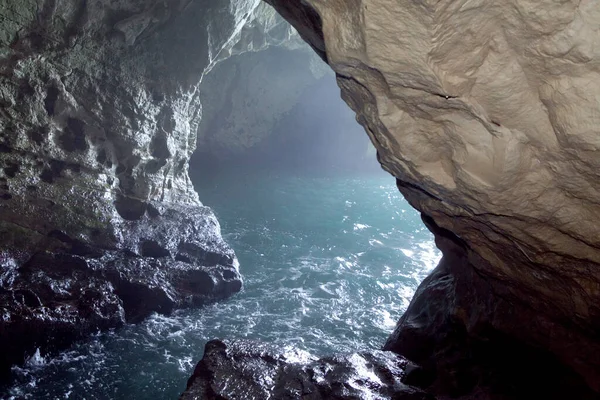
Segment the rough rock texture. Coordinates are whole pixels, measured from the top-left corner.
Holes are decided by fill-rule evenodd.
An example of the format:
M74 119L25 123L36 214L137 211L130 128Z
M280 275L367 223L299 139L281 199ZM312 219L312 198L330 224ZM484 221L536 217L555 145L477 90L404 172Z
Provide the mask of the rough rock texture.
M197 400L225 399L230 400L305 399L309 400L332 399L368 399L425 400L434 398L421 390L402 383L401 378L406 370L414 368L406 359L390 352L359 353L335 356L318 359L308 353L292 348L279 348L259 342L244 340L226 341L214 340L206 344L205 354L188 382L187 388L180 398L182 400Z
M584 379L591 388L600 393L600 229L597 223L600 213L600 144L598 103L600 59L598 49L600 13L595 1L480 1L400 2L393 0L269 0L334 69L345 100L355 111L374 143L383 167L397 177L401 193L435 226L434 233L449 232L460 247L444 247L444 262L419 292L385 348L400 352L409 351L409 343L426 342L421 352L408 355L433 364L429 368L438 373L433 388L467 395L479 382L463 370L445 369L453 346L454 362L477 369L475 342L485 341L491 346L512 342L539 354L530 365L542 366L548 358L575 373L574 387ZM446 341L440 331L451 332L461 329L464 342ZM464 377L463 384L443 384Z
M0 370L5 375L10 365L40 347L43 353L63 346L89 332L121 325L126 321L136 321L154 311L167 312L176 307L201 304L210 299L220 298L241 289L241 281L234 253L221 239L219 226L211 210L202 206L187 174L187 162L194 149L201 112L199 88L202 77L238 43L243 47L242 27L251 18L259 0L246 1L126 0L25 0L0 3L0 340L2 344Z
M137 322L153 312L168 313L176 308L198 306L227 296L240 290L242 285L234 252L222 240L216 219L209 208L172 205L136 221L125 221L118 228L128 235L120 244L120 248L99 247L70 237L61 231L53 230L46 235L28 232L24 228L2 224L13 238L32 240L26 248L16 243L0 254L3 269L0 278L0 304L1 310L0 341L3 345L2 366L7 369L11 364L22 362L25 355L38 347L44 352L56 350L100 329L106 329L120 326L127 322Z
M200 151L224 158L234 158L254 150L268 141L272 140L277 123L297 105L302 95L310 91L324 75L332 75L328 68L311 50L307 45L290 47L273 45L265 49L244 53L231 57L217 65L204 78L201 87L201 97L203 105L203 117L198 129L198 147Z

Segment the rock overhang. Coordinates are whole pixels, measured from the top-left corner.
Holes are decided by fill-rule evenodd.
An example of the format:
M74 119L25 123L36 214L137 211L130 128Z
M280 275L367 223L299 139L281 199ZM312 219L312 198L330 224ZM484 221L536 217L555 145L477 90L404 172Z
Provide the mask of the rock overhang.
M593 4L515 1L501 3L485 2L467 5L462 2L423 3L399 3L391 0L359 1L268 1L322 54L337 75L343 97L354 111L375 145L381 165L398 179L400 192L437 227L451 233L464 243L464 268L453 271L466 276L474 270L493 293L482 303L462 310L462 324L471 330L480 323L490 322L496 330L537 348L546 349L587 379L587 383L599 391L598 338L600 236L596 222L600 209L596 200L599 186L596 118L595 83L598 73L594 43L599 36L593 28L600 21ZM513 311L494 314L495 305L507 300ZM460 292L439 307L460 301ZM581 355L580 344L588 350Z

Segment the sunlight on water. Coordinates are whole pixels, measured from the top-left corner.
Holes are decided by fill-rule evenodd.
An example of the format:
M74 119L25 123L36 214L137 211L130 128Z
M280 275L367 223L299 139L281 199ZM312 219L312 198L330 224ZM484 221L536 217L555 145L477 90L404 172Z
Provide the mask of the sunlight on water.
M183 310L169 316L155 315L137 326L129 326L119 331L99 334L86 343L77 345L57 358L45 359L38 353L23 367L14 369L17 382L9 390L9 398L96 399L119 398L177 398L201 354L206 341L215 338L250 338L294 346L318 356L330 353L380 348L410 301L419 283L437 265L440 255L419 217L400 196L391 177L384 175L355 178L339 177L321 178L256 174L243 176L233 175L217 176L197 187L202 201L215 209L225 236L237 252L245 280L244 290L230 299L199 310Z

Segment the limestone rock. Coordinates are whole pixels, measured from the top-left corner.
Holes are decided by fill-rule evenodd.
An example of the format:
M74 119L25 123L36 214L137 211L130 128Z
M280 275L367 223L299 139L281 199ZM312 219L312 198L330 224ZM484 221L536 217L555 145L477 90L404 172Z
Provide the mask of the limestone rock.
M239 157L272 139L278 122L297 105L300 97L324 76L332 76L331 69L318 58L290 25L270 6L263 2L255 9L237 36L235 44L229 49L221 52L219 60L205 75L200 86L200 98L203 105L202 118L198 127L198 148L200 152L226 159Z
M286 161L303 168L347 169L340 154L361 163L353 163L357 169L368 167L380 168L370 153L366 158L370 142L355 121L354 114L339 99L339 89L336 85L332 71L311 49L291 26L270 6L262 2L254 11L248 22L242 29L235 45L228 51L222 51L220 60L204 76L200 85L200 97L202 104L202 118L198 126L197 151L191 160L191 173L205 174L206 165L225 164L252 165L260 167L267 164L276 168L287 168ZM298 154L298 161L290 160L289 154Z
M357 353L346 355L338 355L319 359L305 352L289 347L279 348L263 343L245 340L214 340L206 344L204 357L197 365L193 375L188 382L187 388L180 398L182 400L200 399L204 400L219 399L235 400L250 399L258 400L275 399L308 399L312 400L327 399L365 399L428 400L434 398L420 390L402 383L400 378L409 363L405 359L390 352Z
M127 321L136 321L152 312L168 312L174 308L200 304L229 295L242 287L235 254L221 238L219 225L211 210L202 206L188 176L188 160L194 150L201 109L198 87L204 75L218 60L218 55L230 51L259 1L120 0L4 1L0 7L0 328L3 358L0 362L0 373L6 374L11 363L18 362L39 348L42 353L58 349L91 332L118 326Z
M290 49L283 46L272 46L260 51L247 52L233 56L219 63L204 78L201 87L201 98L203 105L203 117L198 128L198 148L200 152L217 155L223 158L230 158L242 155L273 139L276 126L298 103L301 96L330 71L324 70L313 73L309 67L316 56L307 45L297 49Z
M497 334L550 355L581 376L594 389L600 392L600 229L597 221L600 216L600 145L598 104L600 56L598 49L600 12L595 2L568 2L513 0L500 2L486 1L399 2L392 0L269 0L336 72L344 98L355 111L376 147L381 165L399 179L399 188L409 202L437 226L455 235L464 244L462 268L452 268L449 276L480 292L485 285L485 298L469 304L469 293L456 290L439 300L443 311L469 336L492 340ZM412 316L419 316L420 330L435 322L427 319L423 290L401 321L387 348L403 349ZM439 341L430 346L428 359L434 360L450 344ZM466 343L463 354L473 350Z

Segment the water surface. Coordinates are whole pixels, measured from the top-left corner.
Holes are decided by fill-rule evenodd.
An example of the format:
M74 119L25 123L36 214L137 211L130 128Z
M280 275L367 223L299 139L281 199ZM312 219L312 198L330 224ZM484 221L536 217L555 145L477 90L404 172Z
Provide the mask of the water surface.
M17 383L10 388L8 398L96 399L175 399L183 390L196 362L201 358L204 344L212 338L248 338L295 345L318 355L380 348L409 302L418 284L437 263L439 256L431 235L424 227L418 215L399 194L391 177L384 173L359 176L302 176L289 173L276 174L266 171L249 173L237 170L197 179L197 189L203 202L215 209L225 237L237 252L245 282L243 291L227 300L200 310L183 310L169 316L154 315L141 324L110 332L97 334L92 340L78 345L54 359L32 358L24 368L14 368Z

